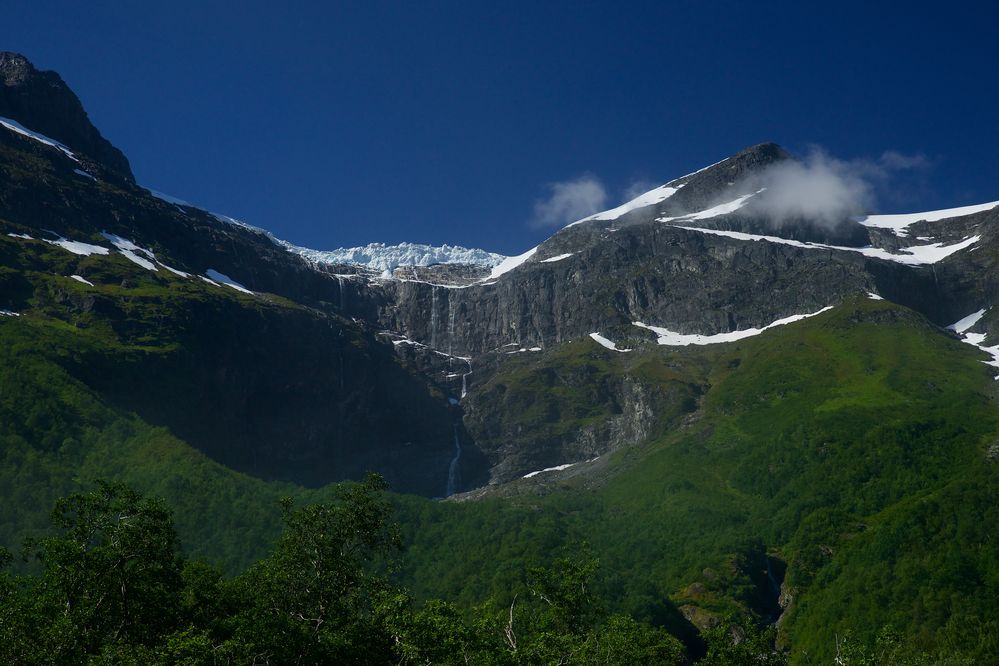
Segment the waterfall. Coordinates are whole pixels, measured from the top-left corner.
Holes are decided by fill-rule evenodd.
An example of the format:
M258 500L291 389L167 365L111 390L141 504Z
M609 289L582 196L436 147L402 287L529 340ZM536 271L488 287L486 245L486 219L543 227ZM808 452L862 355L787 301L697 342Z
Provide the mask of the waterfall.
M452 293L448 292L448 352L449 360L448 358L449 368L451 367L453 356L452 357L453 349L454 323L454 313L452 305L451 294Z
M455 450L455 454L449 463L448 476L445 497L453 495L457 490L460 484L460 473L459 464L462 450L459 436L457 422L453 427Z
M471 358L469 357L466 361L468 365L468 372L462 374L462 381L461 392L460 397L463 399L467 394L467 379L472 373L472 367Z
M437 338L438 320L439 318L437 309L438 297L438 286L432 286L432 298L430 323L431 325L431 334L430 345L432 349L437 349Z
M345 300L345 291L344 280L343 276L338 275L337 279L339 286L339 304L341 315L345 315L346 311Z

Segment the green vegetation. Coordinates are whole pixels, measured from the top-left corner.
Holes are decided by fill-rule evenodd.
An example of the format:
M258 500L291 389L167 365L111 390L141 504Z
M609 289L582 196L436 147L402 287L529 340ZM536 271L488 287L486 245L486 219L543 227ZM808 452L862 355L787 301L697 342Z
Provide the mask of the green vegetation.
M984 454L999 432L993 382L977 351L948 337L905 308L864 299L732 346L614 354L585 341L552 351L536 369L517 359L492 379L530 427L554 436L601 421L614 411L584 387L631 377L661 392L662 427L651 439L600 458L592 473L543 484L522 482L518 496L445 504L405 495L387 496L400 515L401 557L388 558L395 537L364 545L364 584L336 601L351 622L334 622L322 650L369 649L402 663L445 663L456 655L503 655L510 604L532 630L518 634L519 663L549 663L571 644L575 660L608 649L624 660L675 659L673 635L711 663L744 663L752 645L771 645L774 637L754 635L752 627L782 617L776 639L794 664L828 663L837 650L855 663L904 663L904 648L985 663L999 655L998 469ZM315 600L276 596L302 562L286 543L307 538L303 515L318 523L344 518L321 511L286 514L286 534L267 558L282 525L277 500L290 495L300 505L341 503L345 490L336 486L311 489L241 474L209 458L125 396L147 381L157 397L180 395L187 389L164 360L199 343L184 326L201 311L299 313L297 306L233 294L133 267L124 258L80 258L40 243L0 239L2 262L22 269L0 271L0 287L23 306L24 317L0 317L0 543L14 550L26 534L42 538L34 551L45 557L12 564L38 577L0 583L6 598L31 607L0 616L0 627L25 641L19 617L32 618L34 635L47 637L29 650L65 649L95 663L198 663L209 652L237 664L256 649L283 663L290 653L313 655L303 627L261 613L263 603L314 618ZM75 552L56 545L77 527L64 522L62 537L46 532L46 510L60 496L92 491L95 478L120 480L173 506L185 560L169 565L160 551L143 551L160 564L138 580L136 622L148 611L158 619L116 633L85 614L56 622L51 615L75 582L52 578L47 563ZM593 606L582 619L552 614L538 595L546 578L524 572L547 570L565 579L577 575L564 566L586 567L585 551L602 563L586 589ZM115 496L144 507L153 534L165 535L167 513L118 489ZM751 635L744 648L717 638L734 623ZM99 285L95 291L63 276L81 269ZM169 588L162 608L147 599ZM217 408L208 394L203 409Z
M777 583L783 583L782 641L791 646L795 664L830 658L837 640L851 627L864 645L873 641L880 626L891 624L919 649L942 649L981 661L995 658L999 560L996 543L997 469L984 455L998 425L988 370L966 346L942 335L918 316L889 304L860 300L822 316L725 348L673 352L714 357L700 411L687 423L644 447L621 450L604 463L616 473L598 488L580 477L556 483L549 494L479 501L470 506L405 505L403 523L410 546L404 578L421 596L440 591L467 604L484 595L502 594L517 562L536 562L587 541L608 572L601 592L613 607L682 633L683 616L703 631L725 616L771 618L779 611Z
M400 542L380 477L370 476L364 483L341 486L327 503L295 509L290 499L283 500L284 530L270 554L241 575L230 579L202 561L185 559L178 552L171 514L162 502L147 498L122 484L99 483L96 490L59 499L52 517L58 533L27 545L42 567L38 576L0 576L0 660L12 666L60 664L118 665L283 664L479 664L484 666L688 664L683 644L665 631L623 615L608 613L592 588L597 562L586 558L559 558L548 568L532 568L506 608L489 601L466 613L446 601L432 600L417 606L405 590L387 578ZM713 666L785 666L787 655L773 644L773 631L760 631L752 625L729 624L706 633L706 655L697 662ZM839 665L860 666L950 663L906 650L896 633L884 630L871 649L847 635L836 644Z

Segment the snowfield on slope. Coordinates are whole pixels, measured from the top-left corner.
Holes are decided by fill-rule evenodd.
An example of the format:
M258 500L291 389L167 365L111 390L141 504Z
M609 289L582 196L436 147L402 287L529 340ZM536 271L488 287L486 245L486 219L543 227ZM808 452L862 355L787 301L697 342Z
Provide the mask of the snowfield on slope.
M798 241L775 236L763 235L732 231L675 225L669 225L679 229L711 235L721 236L743 241L760 241L788 245L805 249L846 251L859 253L869 257L876 258L912 266L936 263L957 252L972 246L982 239L979 235L971 236L957 243L947 245L936 243L899 248L901 253L895 254L883 249L870 246L862 247L836 246L827 244Z
M657 204L667 200L687 183L677 183L688 178L725 162L731 158L727 157L719 161L704 167L688 174L672 180L665 184L648 191L614 208L597 213L571 223L563 228L567 228L590 221L612 221L634 210Z
M828 306L812 313L794 315L777 320L761 328L752 328L710 335L678 333L662 327L651 326L642 322L633 322L633 325L650 330L658 336L657 341L658 345L674 346L705 345L732 342L758 335L772 328L785 325L821 314L832 309L833 306Z
M603 336L599 332L589 333L589 337L602 346L608 349L619 352L629 352L633 349L622 349L617 347L616 343Z
M890 229L899 237L908 237L908 227L919 221L935 222L952 218L965 216L993 209L999 205L999 201L994 201L989 203L917 213L899 214L870 215L858 221L860 225L876 228Z
M208 269L206 272L206 281L210 282L219 286L223 285L247 294L253 294L255 293L228 276L213 269Z
M153 262L156 261L155 255L150 251L137 245L130 240L107 232L101 232L101 235L115 246L121 254L134 263L150 271L156 271L158 270Z
M968 332L982 319L987 309L981 309L948 326L947 328L954 331L960 335L962 341L978 348L992 357L992 361L983 361L983 363L994 367L999 368L999 345L991 346L986 346L983 344L988 334ZM999 375L995 375L994 379L999 381Z
M78 158L75 155L68 147L61 143L44 135L26 128L15 120L7 118L0 117L0 125L13 132L58 150L74 161L79 162ZM83 172L86 175L92 177L89 173Z
M743 195L729 202L723 203L702 211L674 217L664 217L656 220L662 222L668 222L676 220L702 220L732 213L746 205L750 198L764 191L765 187L756 192Z
M602 220L607 221L615 220L631 211L659 203L669 198L679 190L683 185L673 187L667 184L648 191L637 197L614 208L600 212L569 224L565 229L585 222Z

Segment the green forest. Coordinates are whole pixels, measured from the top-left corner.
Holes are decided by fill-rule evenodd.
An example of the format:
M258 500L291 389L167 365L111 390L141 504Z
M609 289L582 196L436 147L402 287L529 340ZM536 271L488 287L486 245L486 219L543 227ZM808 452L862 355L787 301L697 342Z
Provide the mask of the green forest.
M519 480L475 500L443 502L384 490L381 485L307 487L237 472L208 456L107 388L106 377L127 378L136 401L148 394L168 398L187 386L186 370L170 359L197 346L189 335L168 325L193 306L274 323L295 315L294 305L214 292L201 286L133 270L129 284L101 287L107 312L79 312L66 305L86 297L78 282L38 269L25 269L31 308L21 317L0 317L0 483L0 546L8 548L1 663L539 663L834 663L987 663L999 653L999 553L994 536L999 519L999 471L991 452L999 430L995 383L977 351L947 335L916 312L888 302L857 297L820 316L732 345L686 350L647 348L625 356L585 339L558 346L533 359L510 357L479 390L496 397L512 426L582 428L595 417L585 386L550 387L551 377L583 376L594 385L627 377L660 396L661 425L647 440L603 455L586 475ZM328 538L345 539L341 521L356 521L348 558L328 566L329 579L310 586L305 550ZM288 351L261 334L247 343L276 359ZM142 516L139 542L124 539L120 517ZM35 261L18 246L0 240L14 264ZM0 280L16 287L23 274L0 270ZM517 648L505 633L513 612ZM114 271L132 271L119 257ZM57 253L38 266L65 259Z
M204 561L181 556L171 511L163 502L144 496L123 484L98 482L93 491L60 498L52 512L53 535L25 542L23 555L38 562L38 574L0 577L0 660L6 664L136 664L188 665L213 664L567 664L681 664L777 666L788 663L785 652L774 646L772 629L726 622L688 646L666 631L622 614L610 614L592 584L600 574L598 561L580 554L524 571L508 606L487 598L468 610L436 598L416 604L411 593L393 581L401 541L399 529L381 477L372 474L364 483L340 486L333 501L296 508L289 497L280 502L284 529L268 555L239 576L229 577ZM972 661L913 653L890 627L884 627L869 646L852 638L849 632L836 639L836 665L964 664Z

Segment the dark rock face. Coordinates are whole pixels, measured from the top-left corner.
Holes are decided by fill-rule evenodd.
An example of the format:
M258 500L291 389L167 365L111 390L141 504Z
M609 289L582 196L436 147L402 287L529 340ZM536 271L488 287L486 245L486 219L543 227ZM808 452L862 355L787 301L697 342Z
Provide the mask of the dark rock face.
M710 219L670 221L757 192L752 175L794 158L776 144L760 144L667 185L678 189L670 198L609 220L594 220L565 228L540 245L524 264L490 282L488 270L473 266L399 267L390 278L356 266L316 265L288 251L265 232L228 223L203 210L161 201L133 184L127 161L90 123L79 101L55 73L38 71L20 55L0 53L0 113L64 143L99 165L100 187L74 173L74 163L50 148L0 131L0 227L46 239L47 230L77 240L101 243L100 231L117 234L153 251L162 262L199 276L214 268L253 290L294 300L295 314L265 316L241 309L203 312L182 331L185 352L170 360L172 373L197 390L178 400L162 396L137 404L130 402L148 390L137 380L104 387L108 394L231 466L258 475L316 484L373 470L383 472L396 488L436 496L444 490L456 432L462 445L460 490L515 478L530 471L589 458L642 440L662 425L662 414L691 396L669 395L630 379L562 375L602 417L540 436L517 425L516 417L530 402L502 390L489 378L503 374L510 349L552 349L598 331L624 346L654 345L654 335L632 322L664 327L679 333L711 334L764 326L791 314L807 314L869 291L914 309L943 326L999 301L999 211L988 211L945 223L915 223L909 239L844 220L838 226L795 220L779 228L751 205ZM929 266L908 266L843 249L807 247L709 234L696 228L749 233L856 248L870 244L896 253L920 236L948 244L979 235L979 247ZM20 309L33 287L21 273L0 273L0 308ZM111 305L91 298L72 307L115 316ZM564 405L552 403L538 422L562 421ZM219 347L211 336L223 329L233 344ZM545 367L527 363L543 388ZM131 377L129 367L119 367L115 376Z
M9 52L0 52L0 116L11 118L28 128L57 140L75 152L87 157L129 182L135 182L129 164L124 154L107 141L90 121L78 98L55 72L38 70L22 55Z
M150 423L165 425L181 438L229 467L261 478L291 480L311 487L337 480L362 478L367 471L380 471L396 490L432 496L442 494L452 450L452 418L445 400L423 377L400 363L391 350L348 322L295 310L251 309L221 301L191 304L168 337L179 342L177 351L160 357L91 359L80 367L77 374L114 403L139 414ZM104 302L105 311L115 306Z

